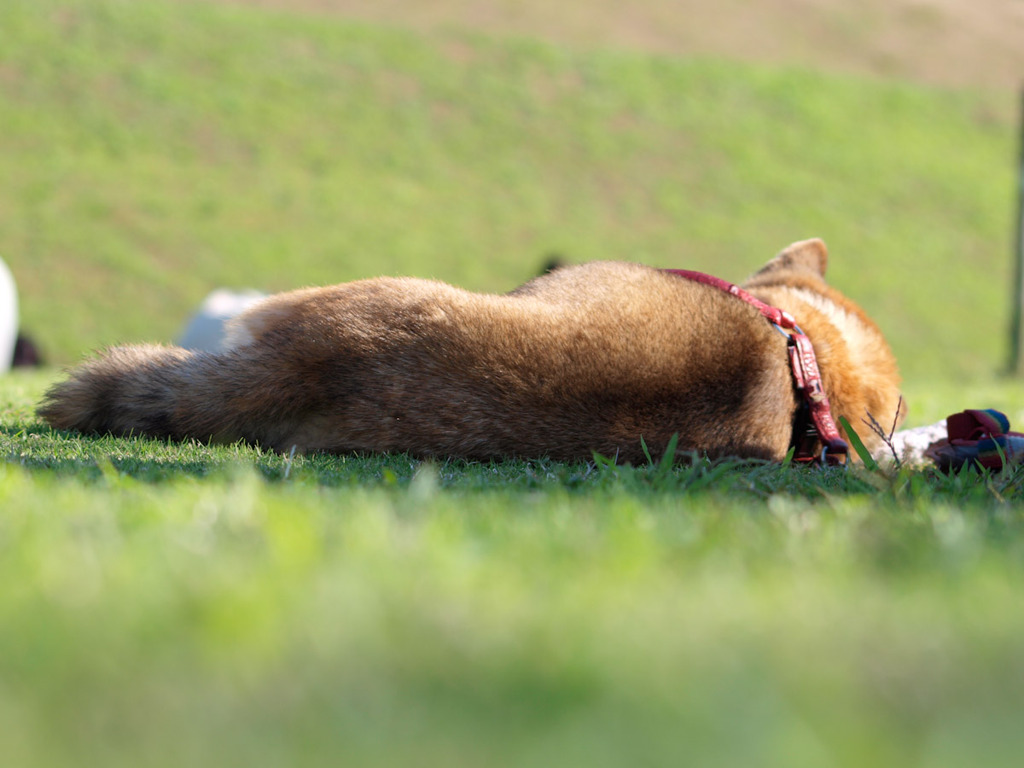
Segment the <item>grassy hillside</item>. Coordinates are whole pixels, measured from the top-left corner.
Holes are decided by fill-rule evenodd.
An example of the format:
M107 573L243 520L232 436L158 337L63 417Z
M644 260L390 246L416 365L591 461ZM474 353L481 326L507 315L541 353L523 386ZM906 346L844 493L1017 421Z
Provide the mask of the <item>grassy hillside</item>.
M989 375L1001 363L1014 198L1012 111L993 96L726 62L606 51L568 52L548 44L449 31L417 33L364 23L205 3L98 0L15 0L0 5L0 112L5 118L0 164L0 251L18 276L26 326L56 361L72 361L90 347L122 340L170 339L207 290L222 285L276 290L384 273L431 275L479 289L504 291L531 274L546 254L555 250L573 260L618 258L705 269L739 280L789 241L820 234L833 248L832 280L867 306L888 332L911 380Z
M676 56L713 55L737 60L792 65L957 86L1019 89L1024 68L1024 5L1004 0L826 0L630 0L566 0L556 3L544 0L380 0L370 3L363 0L206 0L360 19L420 30L471 29L490 34L536 38L575 48L615 48Z

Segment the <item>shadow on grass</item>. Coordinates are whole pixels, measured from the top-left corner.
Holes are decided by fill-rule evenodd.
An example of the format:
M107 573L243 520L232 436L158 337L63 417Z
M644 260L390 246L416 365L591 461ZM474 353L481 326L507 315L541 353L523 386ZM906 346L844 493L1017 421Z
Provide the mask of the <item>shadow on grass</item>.
M185 478L210 479L254 471L268 482L325 486L408 487L418 475L427 476L436 486L453 484L461 487L496 488L511 485L537 486L542 483L574 485L593 473L593 465L536 461L478 462L458 460L433 461L420 459L403 453L381 454L335 454L286 455L243 443L212 445L193 440L178 442L141 437L94 436L54 430L40 423L0 426L0 463L21 466L31 472L94 482L125 476L146 482L177 481Z
M141 438L94 437L56 431L40 423L21 426L0 425L0 462L20 466L34 473L43 473L61 477L71 477L87 481L99 481L111 478L111 473L122 474L145 481L156 482L186 477L205 478L225 464L224 459L216 457L207 447L199 445L179 445Z
M813 468L734 460L711 461L693 456L680 456L676 462L655 461L637 468L597 457L591 462L564 463L545 459L486 461L420 459L406 454L337 454L285 455L245 444L211 445L195 441L175 442L139 437L90 436L55 431L37 421L21 425L0 425L0 464L17 465L38 476L111 484L128 478L150 484L196 480L215 482L254 473L270 484L328 488L380 488L421 493L426 489L441 489L457 493L512 493L623 494L641 499L656 497L715 497L725 502L765 502L774 497L792 497L830 505L832 500L860 496L908 509L940 503L964 505L1003 506L1024 499L1024 467L1001 473L963 472L959 475L944 475L935 470L868 471L862 468Z
M548 459L477 461L454 459L421 459L405 453L284 455L245 444L209 445L195 441L175 442L138 437L87 436L75 433L55 431L37 422L19 426L0 425L0 462L21 466L35 474L105 483L123 477L150 483L171 482L186 479L210 479L254 472L270 483L326 487L392 488L398 490L433 488L472 493L504 492L621 493L638 496L689 494L715 494L761 500L780 492L818 499L836 491L854 493L873 490L862 481L836 470L813 472L770 464L734 460L714 461L681 455L675 463L660 461L632 468L597 456L593 462L562 463Z

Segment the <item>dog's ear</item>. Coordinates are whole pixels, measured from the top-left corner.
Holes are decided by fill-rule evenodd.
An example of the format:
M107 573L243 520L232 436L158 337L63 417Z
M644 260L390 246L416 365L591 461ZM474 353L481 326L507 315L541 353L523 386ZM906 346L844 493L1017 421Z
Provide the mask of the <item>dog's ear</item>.
M823 278L827 268L828 256L826 244L821 239L816 238L793 243L783 250L764 267L755 274L758 276L781 270L808 270Z

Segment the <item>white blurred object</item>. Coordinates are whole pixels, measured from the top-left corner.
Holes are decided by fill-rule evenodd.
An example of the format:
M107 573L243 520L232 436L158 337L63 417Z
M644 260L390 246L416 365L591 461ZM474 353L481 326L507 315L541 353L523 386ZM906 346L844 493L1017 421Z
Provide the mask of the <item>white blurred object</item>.
M12 274L0 258L0 373L7 372L11 367L18 329L18 312L16 286Z
M225 326L229 320L265 297L263 293L254 290L246 291L234 291L226 289L218 289L208 295L196 313L190 320L176 343L183 348L195 351L219 352L224 350Z
M897 457L902 464L910 466L921 466L933 463L932 458L926 455L927 448L940 440L947 438L947 423L944 419L935 424L897 431L892 436L891 441ZM892 462L894 453L886 446L874 453L874 458L881 463Z

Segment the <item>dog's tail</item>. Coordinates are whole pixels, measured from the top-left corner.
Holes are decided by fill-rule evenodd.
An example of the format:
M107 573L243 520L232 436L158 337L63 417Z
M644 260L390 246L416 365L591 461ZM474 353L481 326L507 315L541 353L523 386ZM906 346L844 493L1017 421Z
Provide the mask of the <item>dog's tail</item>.
M263 442L274 437L267 430L266 414L253 413L260 402L266 403L268 384L273 377L262 376L252 360L244 360L234 351L222 353L192 352L176 347L144 345L112 348L73 370L68 379L55 385L46 393L37 413L54 428L95 434L136 435L175 439L194 438L204 441L229 442L240 440ZM287 418L288 398L284 398L275 417L279 427Z

